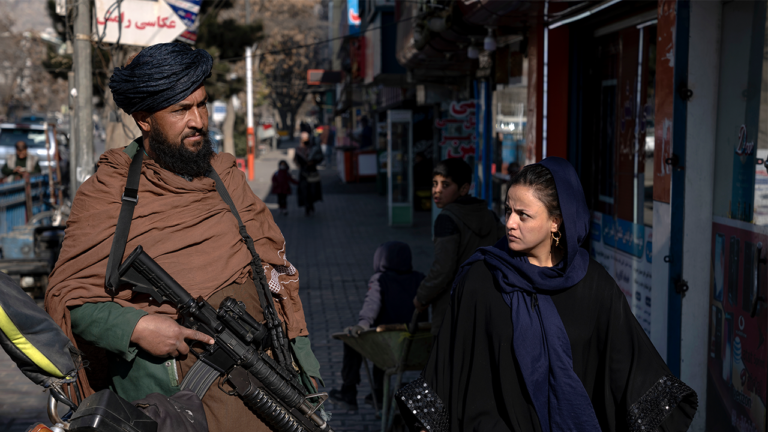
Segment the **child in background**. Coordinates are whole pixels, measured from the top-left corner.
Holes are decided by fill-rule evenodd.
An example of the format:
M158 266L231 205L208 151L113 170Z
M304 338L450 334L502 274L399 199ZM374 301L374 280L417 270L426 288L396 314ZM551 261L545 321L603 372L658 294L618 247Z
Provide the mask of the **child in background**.
M396 241L390 241L379 246L375 252L373 261L374 273L369 280L368 291L359 315L358 324L344 329L348 334L355 336L372 327L385 324L402 324L410 322L415 308L411 300L425 275L412 269L412 254L408 244ZM333 389L328 394L333 402L345 409L357 410L357 386L360 382L360 369L364 358L356 351L344 343L341 390ZM373 375L377 404L382 404L384 371L374 366ZM419 316L419 322L426 322L429 316L425 312ZM373 406L373 395L368 395L364 400Z
M491 246L505 235L505 229L496 214L489 210L486 201L469 196L473 173L472 169L464 160L456 158L441 161L433 171L433 179L432 194L435 205L442 210L435 220L433 240L434 248L434 260L431 268L426 277L421 283L413 302L417 309L423 310L432 305L432 335L437 335L449 304L451 288L459 266L471 256L480 247Z
M279 169L274 174L272 178L272 193L276 194L278 198L280 213L286 216L288 215L287 206L287 198L291 193L291 183L298 184L298 181L291 176L288 164L284 159L279 162Z

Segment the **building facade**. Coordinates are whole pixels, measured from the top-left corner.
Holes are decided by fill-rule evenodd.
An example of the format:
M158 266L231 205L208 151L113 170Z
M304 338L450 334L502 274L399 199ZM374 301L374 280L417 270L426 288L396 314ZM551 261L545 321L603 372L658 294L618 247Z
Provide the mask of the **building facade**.
M433 162L450 157L462 157L475 167L473 192L498 210L503 202L508 171L552 155L568 159L578 171L593 216L588 251L614 276L637 318L672 371L698 392L700 405L691 431L766 431L766 382L768 378L768 290L766 268L768 252L768 49L766 42L766 1L547 1L501 2L488 0L372 1L360 2L361 28L354 37L365 41L364 73L354 76L355 52L338 43L339 67L349 64L351 87L360 90L348 105L350 131L354 132L357 113L377 120L376 134L385 143L387 130L380 126L389 109L408 109L422 122L414 140ZM346 3L333 13L345 13Z

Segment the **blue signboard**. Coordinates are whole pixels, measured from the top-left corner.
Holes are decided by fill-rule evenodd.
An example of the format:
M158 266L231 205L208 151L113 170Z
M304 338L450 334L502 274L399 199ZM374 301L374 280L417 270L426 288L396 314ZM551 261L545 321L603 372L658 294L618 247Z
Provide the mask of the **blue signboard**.
M602 215L602 231L603 243L611 247L616 248L616 236L614 219L607 215Z
M644 226L620 219L616 219L616 233L615 231L616 248L622 251L640 258L642 257L645 249L645 239Z
M348 12L349 35L354 36L359 35L360 31L361 20L360 13L359 4L359 0L347 0Z
M192 26L197 18L202 0L164 0L179 17L186 27L188 28Z

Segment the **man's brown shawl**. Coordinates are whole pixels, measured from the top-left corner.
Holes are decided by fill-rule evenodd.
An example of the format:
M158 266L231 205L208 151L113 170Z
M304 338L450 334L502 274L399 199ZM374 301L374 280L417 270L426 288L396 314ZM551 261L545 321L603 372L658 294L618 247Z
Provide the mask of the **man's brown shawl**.
M219 290L235 282L242 283L249 277L251 256L239 233L237 221L209 178L199 178L189 181L144 158L138 198L123 259L139 245L195 297L200 296L207 298ZM112 149L101 156L97 172L79 188L71 210L59 259L51 275L45 301L46 310L73 341L69 308L86 303L112 301L105 291L105 272L121 204L121 199L131 158L121 149ZM286 259L284 238L267 207L250 189L242 172L236 168L234 156L224 153L215 156L211 163L223 181L233 200L262 260L279 315L286 325L289 338L308 335L299 291L298 272ZM113 301L153 313L175 315L175 310L169 305L148 304L146 295L134 298L130 290L121 292ZM93 393L83 373L80 382L86 396Z

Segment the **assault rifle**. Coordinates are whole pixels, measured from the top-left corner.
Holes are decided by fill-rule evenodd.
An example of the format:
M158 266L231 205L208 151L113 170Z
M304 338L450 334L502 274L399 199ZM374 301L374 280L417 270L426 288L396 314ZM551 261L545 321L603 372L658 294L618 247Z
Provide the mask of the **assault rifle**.
M228 297L223 300L217 310L201 297L195 299L156 262L138 246L119 267L120 282L132 285L135 292L147 294L160 303L166 302L177 308L180 325L208 334L215 340L214 344L205 346L201 351L190 349L199 361L211 367L217 375L223 376L245 403L279 432L333 432L327 422L315 412L326 398L327 394L307 394L303 386L299 383L294 370L288 370L267 354L266 349L276 351L271 338L267 337L270 331L249 314L242 303ZM308 401L312 398L322 398L316 405Z

